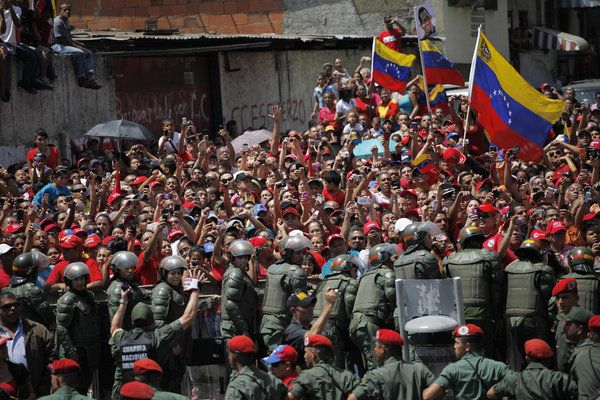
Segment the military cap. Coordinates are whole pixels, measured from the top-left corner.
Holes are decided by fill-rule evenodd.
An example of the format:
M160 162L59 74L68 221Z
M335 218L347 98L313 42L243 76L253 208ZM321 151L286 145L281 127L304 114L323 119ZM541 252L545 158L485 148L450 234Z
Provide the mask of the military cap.
M315 304L317 300L315 296L304 291L300 291L290 295L287 301L287 308L298 307L308 307L311 305Z
M577 306L571 308L570 312L566 314L558 314L558 319L564 321L576 323L587 327L589 319L594 315L589 311L584 308Z
M137 320L141 320L148 321L152 319L153 317L153 313L151 309L147 304L140 302L133 307L131 314L131 319L133 323Z
M333 350L333 345L330 339L325 336L318 334L313 334L305 337L304 342L304 346L307 347L328 347Z
M55 361L53 363L49 364L49 368L52 374L56 375L70 373L75 372L79 372L80 368L79 364L75 361L67 358L63 358Z
M133 381L127 383L122 386L119 393L123 397L132 399L145 400L151 400L154 395L155 391L152 387L144 383L137 381Z
M483 330L479 327L473 324L465 324L457 327L453 332L453 336L456 337L482 336L484 335L484 334Z
M393 330L387 329L379 329L376 333L376 340L381 343L386 345L395 346L399 346L399 347L403 346L403 339L401 335L397 332Z
M593 315L593 316L589 318L588 325L589 330L600 330L600 315Z
M552 350L548 344L544 341L540 339L532 339L527 341L526 340L524 347L526 355L532 358L539 359L543 359L552 358L554 354Z
M133 370L136 375L144 374L151 372L157 372L161 374L163 373L163 371L159 364L155 361L151 359L145 358L147 359L141 359L136 361L133 365Z
M256 353L256 347L254 343L251 339L246 336L239 335L231 338L228 345L229 351L235 353Z
M557 296L558 294L575 291L577 290L577 281L573 278L565 278L556 283L552 291L552 296Z

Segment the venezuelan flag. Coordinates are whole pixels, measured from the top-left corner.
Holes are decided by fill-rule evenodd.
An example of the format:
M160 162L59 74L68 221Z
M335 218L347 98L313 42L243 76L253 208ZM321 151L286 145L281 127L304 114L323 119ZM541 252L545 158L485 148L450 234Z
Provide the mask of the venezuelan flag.
M432 89L429 93L429 102L432 109L437 108L441 108L445 114L449 113L448 99L443 85L438 84L432 88Z
M520 148L519 158L529 161L534 161L542 159L542 150L550 130L563 111L565 106L563 101L549 99L529 85L497 50L492 45L484 34L480 32L476 46L471 67L470 86L470 95L471 107L478 112L478 120L488 132L491 140L500 148L509 149L519 144Z
M403 54L390 49L377 39L374 39L373 48L373 56L372 77L374 82L392 91L396 91L403 92L410 77L411 68L417 56Z
M419 42L420 51L422 52L424 70L428 84L452 84L460 86L464 86L464 78L454 63L453 63L446 57L440 51L430 40L423 40Z
M436 165L433 163L429 154L422 154L411 161L412 165L416 168L423 174L431 173L436 171Z

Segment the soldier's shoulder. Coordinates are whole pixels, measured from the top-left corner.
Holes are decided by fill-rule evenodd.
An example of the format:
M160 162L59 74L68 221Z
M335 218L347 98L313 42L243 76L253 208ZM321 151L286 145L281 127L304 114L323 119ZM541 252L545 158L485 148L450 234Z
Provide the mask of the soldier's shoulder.
M157 295L162 296L170 294L172 290L167 283L163 281L158 284L152 291L152 295L153 297Z
M175 393L163 391L156 391L151 399L156 400L187 400L188 398L184 396Z
M57 301L57 305L73 305L77 301L78 297L75 293L71 291L68 291L59 297Z
M119 293L122 287L122 282L116 279L112 281L107 289L107 292L119 291Z

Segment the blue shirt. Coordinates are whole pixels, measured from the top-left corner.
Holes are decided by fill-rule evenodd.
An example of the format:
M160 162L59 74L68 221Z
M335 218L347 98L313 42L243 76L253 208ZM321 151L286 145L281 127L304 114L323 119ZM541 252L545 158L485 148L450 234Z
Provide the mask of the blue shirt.
M11 362L18 364L22 364L26 367L28 367L25 348L25 337L23 329L23 322L20 318L18 328L14 333L13 339L8 341L6 344L8 352L8 357ZM8 337L10 336L8 332L2 328L0 328L0 335L4 337Z
M322 266L321 272L322 278L324 278L330 274L331 274L331 266L332 262L335 257L331 257L333 258L328 259L326 263ZM359 252L355 250L351 250L345 253L351 257L357 257L359 256ZM365 271L360 271L361 273Z
M38 273L35 281L35 285L42 289L44 289L46 284L46 282L50 274L54 267L54 265L48 265L48 266Z
M42 198L47 192L49 195L48 201L49 207L53 212L55 209L55 205L56 199L60 196L70 196L71 194L70 190L66 187L56 187L53 183L49 183L40 190L34 197L33 202L37 205L41 207Z

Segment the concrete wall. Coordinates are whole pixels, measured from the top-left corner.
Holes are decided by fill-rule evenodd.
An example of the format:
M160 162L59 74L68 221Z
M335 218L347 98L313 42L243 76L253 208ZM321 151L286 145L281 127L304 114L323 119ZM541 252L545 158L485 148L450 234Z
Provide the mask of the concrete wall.
M311 51L247 52L236 52L228 53L230 70L240 70L227 72L224 67L224 54L220 55L221 94L224 120L235 119L240 130L251 126L258 128L263 125L269 128L273 125L268 117L272 104L279 103L283 109L283 128L306 129L311 113L313 104L312 95L316 82L316 74L322 70L323 63L327 61L333 62L335 58L341 58L350 74L354 71L362 55L368 55L368 50L317 50Z
M58 146L62 155L69 155L69 137L75 137L83 134L94 125L114 118L115 112L114 82L101 58L96 57L97 79L103 88L97 91L80 88L77 84L72 64L68 57L54 57L54 65L58 77L55 91L42 91L33 96L16 88L21 75L21 63L11 56L10 61L10 85L12 96L10 103L0 103L0 164L7 165L24 160L26 151L33 146L33 133L40 128L44 128L50 136L50 142Z

